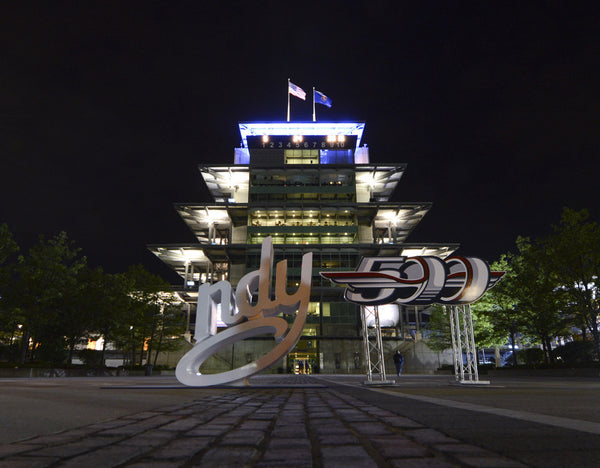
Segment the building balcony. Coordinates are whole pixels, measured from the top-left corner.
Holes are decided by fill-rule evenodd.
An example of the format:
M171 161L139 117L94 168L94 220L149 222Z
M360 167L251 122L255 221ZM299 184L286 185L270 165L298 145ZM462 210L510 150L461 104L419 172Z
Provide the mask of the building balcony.
M305 185L299 182L295 184L269 185L262 185L252 186L250 189L250 195L257 194L276 194L280 193L284 194L291 193L303 193L308 192L317 194L328 193L350 193L354 194L356 191L354 186L350 185L344 185L340 183L328 183L321 185Z
M277 225L254 225L248 226L248 234L262 234L266 235L283 234L291 234L296 233L304 235L309 234L321 235L334 234L346 234L358 233L358 227L349 223L345 225L331 222L328 226L327 222L320 225L316 223L313 225L304 224L299 221L295 222L288 220L285 224Z

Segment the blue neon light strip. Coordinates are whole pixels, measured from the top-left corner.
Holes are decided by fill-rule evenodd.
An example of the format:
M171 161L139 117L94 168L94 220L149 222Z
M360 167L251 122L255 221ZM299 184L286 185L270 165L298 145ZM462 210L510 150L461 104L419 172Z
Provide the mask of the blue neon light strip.
M303 123L295 122L258 122L256 123L239 123L240 131L244 148L248 148L247 136L278 135L353 135L357 136L357 148L360 146L365 124L361 122L328 123L310 122Z

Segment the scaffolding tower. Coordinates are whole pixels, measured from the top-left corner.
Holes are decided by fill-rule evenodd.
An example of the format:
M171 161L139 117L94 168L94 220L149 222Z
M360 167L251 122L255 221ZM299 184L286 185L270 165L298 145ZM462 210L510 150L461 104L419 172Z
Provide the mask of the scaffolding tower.
M382 338L378 307L376 306L371 307L361 306L361 312L364 352L367 371L367 379L363 384L370 385L387 385L394 384L395 380L388 380L386 375L385 364L385 359ZM367 325L368 321L367 319L373 317L375 326L370 328Z
M480 381L479 379L472 318L471 309L470 305L444 307L448 316L450 324L451 332L455 378L457 383L462 384L489 384L489 381Z

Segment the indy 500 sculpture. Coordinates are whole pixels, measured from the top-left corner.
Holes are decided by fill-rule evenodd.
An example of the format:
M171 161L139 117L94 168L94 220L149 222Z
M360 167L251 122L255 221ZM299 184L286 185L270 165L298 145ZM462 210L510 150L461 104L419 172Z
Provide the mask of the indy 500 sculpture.
M444 260L431 256L413 257L363 257L356 271L338 272L320 272L322 276L337 284L346 284L345 299L360 305L363 327L363 336L368 383L373 383L373 372L379 373L380 381L375 383L394 383L386 378L378 306L394 303L405 305L413 304L422 306L438 303L451 308L447 311L451 328L455 373L457 381L461 383L480 383L478 374L470 304L476 301L503 276L504 272L491 272L487 263L479 258L454 256ZM375 333L375 343L371 343L368 327L369 322L374 323ZM368 313L374 315L374 320L369 320Z
M270 284L273 259L272 237L266 237L262 244L260 268L243 276L236 287L235 295L229 281L221 281L214 284L203 284L199 287L194 346L179 362L176 369L176 377L182 384L201 387L225 384L244 385L249 377L273 365L291 351L300 339L307 318L312 275L312 253L305 254L302 259L300 283L295 293L287 294L287 260L277 262L274 291ZM322 276L338 284L346 284L345 299L361 306L365 339L368 343L366 311L368 306L374 306L377 318L377 306L391 303L425 305L436 302L453 307L450 311L456 372L462 382L467 374L470 381L478 381L476 364L473 360L474 346L470 308L463 307L475 301L502 276L503 272L492 272L482 259L467 257L452 257L445 260L430 256L417 257L363 257L356 271L340 272L319 272ZM277 343L267 354L252 362L232 370L215 374L202 374L199 369L207 359L225 347L247 338L272 333ZM377 350L382 380L386 380L382 349L381 345ZM217 334L217 325L219 304L222 321L229 327ZM280 314L297 315L291 327ZM463 367L462 351L467 351L467 370ZM372 377L371 360L367 359L369 381ZM462 307L462 325L459 319L458 307ZM381 343L381 331L377 319L376 325ZM366 354L370 348L365 344Z

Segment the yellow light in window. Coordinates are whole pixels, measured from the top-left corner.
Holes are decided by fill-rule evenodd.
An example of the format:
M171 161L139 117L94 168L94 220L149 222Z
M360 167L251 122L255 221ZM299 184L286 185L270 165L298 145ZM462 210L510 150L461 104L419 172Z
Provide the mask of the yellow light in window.
M327 138L327 142L332 143L336 142L337 138L336 139L336 135L328 135Z
M294 143L298 143L303 141L303 136L301 135L294 135L292 140Z
M337 137L337 141L340 142L344 142L345 140L345 135L338 135Z
M263 135L262 137L262 141L265 143L269 142L269 136L267 135Z

